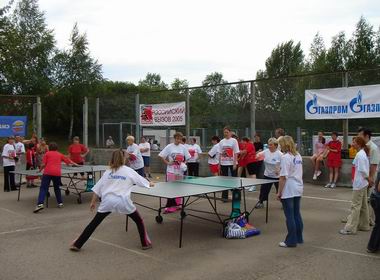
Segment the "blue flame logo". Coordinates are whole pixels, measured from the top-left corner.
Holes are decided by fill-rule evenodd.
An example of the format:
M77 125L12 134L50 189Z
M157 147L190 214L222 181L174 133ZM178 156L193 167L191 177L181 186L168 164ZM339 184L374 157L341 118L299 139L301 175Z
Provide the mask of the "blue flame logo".
M357 97L357 104L360 105L361 105L362 101L362 92L359 90Z
M317 107L317 96L318 95L314 94L312 99L311 100L307 102L306 106L306 110L307 110L309 114L316 114L317 112L316 105Z
M351 110L355 113L360 113L362 110L362 104L361 106L363 99L362 94L363 93L359 90L356 98L353 98L349 104Z

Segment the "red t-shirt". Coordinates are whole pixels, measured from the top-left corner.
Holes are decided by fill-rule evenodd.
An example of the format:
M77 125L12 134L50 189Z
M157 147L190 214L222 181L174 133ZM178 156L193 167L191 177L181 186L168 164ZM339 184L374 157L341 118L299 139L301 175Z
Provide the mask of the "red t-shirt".
M246 164L250 164L251 163L256 162L256 151L253 143L249 142L248 142L245 149L247 152L245 158Z
M28 149L26 153L26 160L27 164L32 165L30 166L34 166L35 162L35 153L33 149Z
M242 152L244 151L246 147L246 143L242 142L238 142L238 144L240 152L238 155L238 166L243 167L245 167L247 165L246 160L246 155Z
M87 152L87 148L82 144L72 144L71 146L70 144L68 151L70 155L70 159L75 163L80 164L84 162L82 155L83 154Z
M62 154L56 151L49 151L44 155L43 159L43 163L45 166L43 174L45 175L56 176L61 176L61 163L62 161L69 165L70 161L70 160Z
M340 161L341 159L341 149L342 145L340 141L338 140L331 140L328 144L329 148L332 149L337 150L337 152L332 152L331 150L328 154L328 160L335 161Z

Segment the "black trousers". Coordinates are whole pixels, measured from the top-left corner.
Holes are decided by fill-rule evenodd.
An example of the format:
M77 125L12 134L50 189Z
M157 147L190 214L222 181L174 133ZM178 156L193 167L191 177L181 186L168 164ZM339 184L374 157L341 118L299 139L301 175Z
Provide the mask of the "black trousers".
M375 215L375 224L372 231L369 242L367 248L372 251L376 251L380 250L380 197L373 194L371 194L370 199L370 203L374 211Z
M15 178L15 174L13 173L11 173L11 171L15 171L15 166L5 166L3 167L4 171L4 191L16 190Z
M236 172L233 168L233 165L227 165L225 166L221 165L221 169L220 171L222 176L229 176L236 177ZM222 194L222 199L228 199L228 191L223 191Z
M111 212L102 213L98 212L97 212L95 216L75 242L74 246L78 248L81 248L90 237L97 227ZM150 244L150 241L146 232L144 224L142 219L140 215L137 210L131 214L127 215L136 223L138 230L142 246L146 246Z
M264 201L268 201L268 197L271 190L273 184L275 185L276 191L277 192L278 192L279 184L278 182L274 183L270 183L261 185L260 193L259 198L259 200L262 204ZM264 175L264 179L273 180L278 180L278 178L273 178L265 176Z
M188 170L187 175L190 176L197 176L198 178L199 174L199 163L197 162L190 162L192 163L187 163Z

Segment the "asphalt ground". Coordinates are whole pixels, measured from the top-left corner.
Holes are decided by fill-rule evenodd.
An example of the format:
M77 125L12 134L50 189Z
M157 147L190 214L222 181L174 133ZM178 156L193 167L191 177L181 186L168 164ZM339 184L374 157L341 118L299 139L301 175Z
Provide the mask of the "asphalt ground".
M137 230L131 220L129 226L129 231L125 233L125 216L113 214L106 218L80 252L72 252L68 249L71 242L83 229L94 216L89 210L90 193L83 194L83 204L78 204L75 195L64 196L65 208L57 209L54 194L49 201L49 207L37 214L33 213L39 189L22 189L21 200L17 203L17 192L0 193L0 280L31 279L48 280L71 279L228 279L356 279L380 279L380 254L368 254L365 249L371 232L360 232L356 235L342 236L338 232L342 227L341 218L347 215L350 205L351 189L346 188L326 189L314 185L306 184L301 209L304 222L304 235L305 243L295 248L281 248L277 245L287 235L283 211L272 190L270 200L269 223L265 224L265 209L254 210L251 222L262 231L261 235L241 240L228 240L221 237L221 227L217 224L210 223L190 217L185 218L183 248L178 248L179 228L179 213L165 215L163 223L158 225L155 221L156 212L139 207L153 245L152 250L141 251ZM158 199L140 196L133 196L134 201L157 207ZM203 210L210 210L207 200L200 200L192 207ZM229 214L231 207L230 203L217 202L222 213ZM251 207L257 202L258 192L248 193L248 203Z

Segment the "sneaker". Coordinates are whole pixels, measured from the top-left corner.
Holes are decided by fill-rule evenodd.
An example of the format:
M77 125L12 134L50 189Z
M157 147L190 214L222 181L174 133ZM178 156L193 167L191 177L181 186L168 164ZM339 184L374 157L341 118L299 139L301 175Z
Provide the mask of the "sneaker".
M374 250L368 249L367 247L367 251L366 249L367 253L371 253L372 254L377 252Z
M336 183L332 183L330 187L331 188L335 188L336 187Z
M318 170L316 176L319 177L322 173L323 172L319 170L319 172Z
M341 223L347 223L348 219L346 216L345 218L343 218L341 219Z
M256 209L260 209L264 208L264 204L262 202L258 202L255 207Z
M340 234L345 235L353 235L354 233L350 231L344 230L346 229L341 229L339 232Z
M59 203L58 206L58 208L63 208L64 206L64 204L63 203Z
M313 180L317 180L317 175L318 174L314 173L313 178Z
M288 247L286 243L284 242L280 242L279 245L279 247L286 248Z
M253 186L248 189L249 192L253 192L256 191L256 186Z
M167 207L166 209L165 207L164 214L166 214L173 213L177 211L177 207Z
M76 247L75 245L71 245L69 249L72 251L76 252L80 251L80 248Z
M149 245L142 246L142 250L147 250L152 248L152 244L147 244Z
M43 204L39 204L39 206L38 204L33 212L35 213L39 213L38 212L44 209L44 205Z
M330 188L332 184L333 183L329 183L325 185L324 188Z

